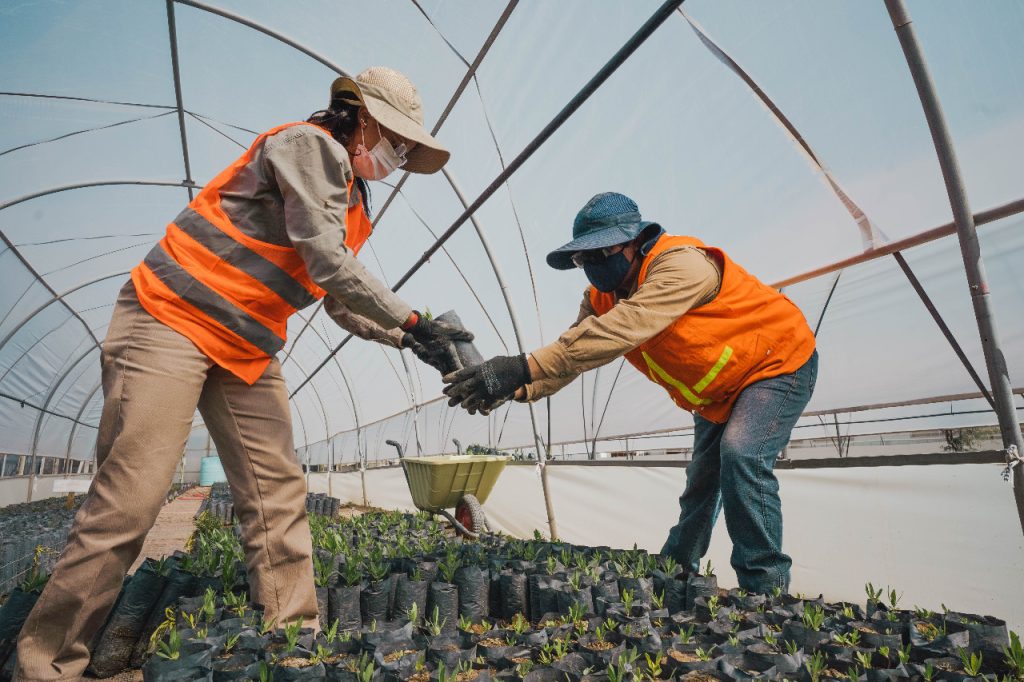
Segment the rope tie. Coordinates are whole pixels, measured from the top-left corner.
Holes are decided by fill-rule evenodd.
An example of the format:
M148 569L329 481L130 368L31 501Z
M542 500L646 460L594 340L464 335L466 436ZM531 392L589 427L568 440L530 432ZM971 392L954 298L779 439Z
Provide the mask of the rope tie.
M1002 477L1004 481L1008 482L1010 478L1011 470L1018 465L1024 462L1024 456L1018 450L1016 444L1011 444L1006 449L1006 465L1002 472Z

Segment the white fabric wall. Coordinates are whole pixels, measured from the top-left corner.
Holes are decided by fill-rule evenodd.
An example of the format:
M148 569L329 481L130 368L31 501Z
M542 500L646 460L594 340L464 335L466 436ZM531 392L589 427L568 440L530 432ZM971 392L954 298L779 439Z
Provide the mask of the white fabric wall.
M0 507L26 502L28 493L29 477L0 478ZM66 493L54 493L53 488L56 481L66 479L62 476L44 476L35 478L32 482L32 501L66 495ZM66 477L73 480L90 480L92 475L74 475Z
M918 605L937 610L943 602L952 609L1004 617L1012 629L1024 630L1024 545L1009 484L1002 482L997 465L956 465L779 471L785 519L785 550L794 558L791 591L823 595L829 600L864 601L863 584L891 585L903 594L902 606ZM684 482L684 471L678 467L550 466L549 477L560 538L576 543L630 547L634 544L653 552L658 551L678 512L677 499ZM493 529L521 537L530 536L535 528L548 533L540 481L533 466L508 466L484 507ZM412 509L411 499L400 468L366 471L367 496L371 506ZM709 555L724 586L736 586L736 578L728 563L731 546L723 519L716 527ZM344 501L362 503L359 473L332 474L333 493ZM326 491L328 474L311 475L311 489Z

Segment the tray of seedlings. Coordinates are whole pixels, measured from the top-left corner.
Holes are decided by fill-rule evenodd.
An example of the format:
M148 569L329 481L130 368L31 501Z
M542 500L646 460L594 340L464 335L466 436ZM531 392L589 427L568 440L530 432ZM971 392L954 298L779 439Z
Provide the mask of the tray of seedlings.
M130 667L142 667L144 680L342 680L346 682L487 682L493 679L514 682L640 682L648 680L793 680L797 682L911 680L1023 679L1024 651L1018 637L997 617L903 606L897 590L867 585L865 603L827 603L823 599L777 592L766 595L719 589L711 567L689 573L670 558L627 550L488 535L473 543L453 536L425 513L375 512L343 519L310 514L320 628L304 628L302 622L269 622L259 604L252 604L237 531L209 514L200 517L188 552L146 563L128 581L94 649L90 673L104 678ZM9 632L17 625L0 610L0 632ZM14 670L10 652L3 675Z

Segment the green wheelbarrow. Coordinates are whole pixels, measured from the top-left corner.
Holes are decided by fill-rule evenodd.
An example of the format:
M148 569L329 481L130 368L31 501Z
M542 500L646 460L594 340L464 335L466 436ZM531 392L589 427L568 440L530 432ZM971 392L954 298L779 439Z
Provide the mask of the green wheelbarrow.
M504 456L486 455L461 455L423 457L411 459L404 456L404 448L395 440L386 440L387 444L396 448L413 502L417 509L445 517L460 535L476 540L482 532L490 532L482 506L486 501L509 458ZM456 510L453 516L448 510L452 507Z

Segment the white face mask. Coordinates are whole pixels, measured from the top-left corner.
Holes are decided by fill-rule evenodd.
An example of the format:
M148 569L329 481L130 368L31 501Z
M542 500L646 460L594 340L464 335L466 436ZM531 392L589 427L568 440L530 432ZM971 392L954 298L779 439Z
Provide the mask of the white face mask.
M372 150L367 150L364 143L360 142L357 146L355 155L352 160L353 170L356 176L368 180L380 180L386 177L406 163L406 148L405 144L400 144L397 149L393 147L389 140L381 134L379 124L377 124L380 139Z

